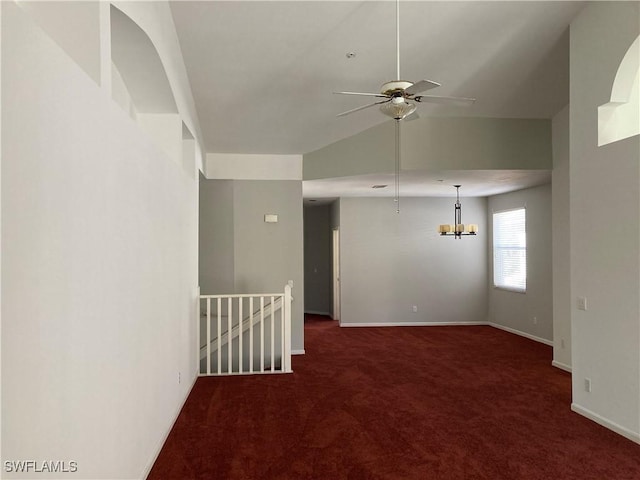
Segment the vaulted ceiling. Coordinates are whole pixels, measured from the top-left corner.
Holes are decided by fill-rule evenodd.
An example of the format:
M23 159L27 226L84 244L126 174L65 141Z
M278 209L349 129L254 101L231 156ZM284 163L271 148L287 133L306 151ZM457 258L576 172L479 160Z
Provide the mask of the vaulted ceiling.
M368 98L333 95L334 90L377 92L383 82L395 79L395 1L274 1L175 1L171 7L208 152L282 154L310 152L388 120L376 107L336 119L336 114L369 102ZM423 104L418 108L421 116L469 116L515 118L550 118L568 103L568 26L584 2L458 1L445 2L401 1L400 11L401 77L414 82L424 78L438 81L442 86L428 93L476 97L477 101L471 108Z

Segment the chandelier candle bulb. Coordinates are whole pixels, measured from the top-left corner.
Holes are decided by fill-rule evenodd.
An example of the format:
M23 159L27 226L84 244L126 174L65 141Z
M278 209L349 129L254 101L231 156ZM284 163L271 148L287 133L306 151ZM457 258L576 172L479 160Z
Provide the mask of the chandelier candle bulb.
M467 229L468 233L472 234L476 234L478 231L478 225L476 224L469 224Z
M451 232L451 225L447 224L442 224L440 225L439 226L439 233L446 233Z
M456 224L455 231L457 233L461 233L465 231L465 225L463 224Z

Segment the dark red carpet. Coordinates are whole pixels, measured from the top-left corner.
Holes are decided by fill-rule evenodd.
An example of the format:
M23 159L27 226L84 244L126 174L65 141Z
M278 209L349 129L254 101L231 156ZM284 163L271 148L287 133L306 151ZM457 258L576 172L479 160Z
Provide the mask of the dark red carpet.
M322 317L307 316L305 334L306 355L293 357L294 374L198 379L148 479L469 479L611 480L640 479L640 446L570 411L570 375L551 366L552 348L490 327L449 327L337 328L337 323Z

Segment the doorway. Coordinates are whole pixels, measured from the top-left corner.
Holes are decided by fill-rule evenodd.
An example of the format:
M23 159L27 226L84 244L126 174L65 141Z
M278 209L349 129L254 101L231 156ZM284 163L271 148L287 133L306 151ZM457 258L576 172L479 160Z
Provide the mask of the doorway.
M304 312L308 314L324 316L328 319L332 316L332 265L331 254L332 248L330 214L330 204L322 204L312 203L303 207L304 219Z

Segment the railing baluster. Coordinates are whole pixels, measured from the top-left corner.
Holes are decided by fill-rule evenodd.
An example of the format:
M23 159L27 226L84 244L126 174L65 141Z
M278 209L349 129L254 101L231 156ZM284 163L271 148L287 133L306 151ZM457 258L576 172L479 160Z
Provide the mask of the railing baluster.
M224 295L199 295L198 322L197 339L199 348L198 353L198 362L207 361L206 369L200 362L199 375L224 375L254 373L277 373L291 372L291 319L291 288L287 285L284 293ZM202 300L206 300L206 328L202 327ZM226 331L223 331L224 303L226 298ZM237 322L234 313L234 299L237 299ZM277 368L277 354L281 355L281 366ZM227 365L226 369L221 365L226 355ZM244 336L245 329L249 329L246 342ZM236 336L238 343L236 348L232 347ZM226 343L227 355L221 352ZM212 308L217 308L216 315L212 315ZM206 336L206 346L202 344L202 339ZM265 328L265 321L270 321L270 325ZM217 301L212 307L212 299ZM255 305L258 297L259 307ZM248 310L247 319L243 317ZM239 364L234 368L234 361ZM276 335L282 337L278 341ZM259 360L259 367L255 366ZM280 322L278 327L275 322Z
M202 324L202 299L200 295L198 295L197 319L197 344L198 348L197 353L198 375L203 375L204 373L201 367L201 361L202 361L201 357L202 347L201 342L202 335L201 331L202 327L201 322Z
M211 303L209 297L207 300L207 314L206 318L207 324L207 332L206 336L207 346L207 353L206 358L207 366L206 370L208 375L212 374L211 373L211 317L210 313Z
M253 336L253 317L254 313L253 308L253 297L250 297L249 300L249 355L249 373L253 373L254 369L253 362L254 345Z
M274 329L275 313L274 296L270 296L271 304L271 323L270 327L271 331L271 347L270 351L271 355L271 372L274 372L275 368L275 355L274 348L275 350L274 339L274 333L275 333Z
M264 332L264 296L261 296L260 299L260 372L264 372L264 349L265 345Z
M221 372L221 347L222 349L221 340L221 315L222 311L221 304L222 298L217 298L217 372L220 376Z
M243 373L243 332L244 328L243 309L243 298L239 296L238 301L238 336L239 348L238 357L239 369L239 373Z
M228 328L227 333L228 362L227 373L232 374L232 310L233 312L232 303L232 297L228 297L228 319L227 324Z

